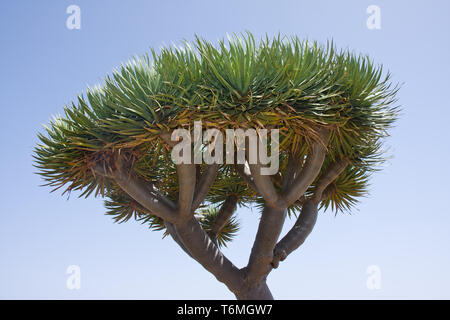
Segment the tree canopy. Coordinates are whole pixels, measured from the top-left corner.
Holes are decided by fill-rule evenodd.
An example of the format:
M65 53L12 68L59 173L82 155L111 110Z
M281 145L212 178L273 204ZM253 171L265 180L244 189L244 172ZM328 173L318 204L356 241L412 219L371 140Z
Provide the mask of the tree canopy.
M204 128L215 128L223 131L230 128L278 128L280 136L280 171L269 178L276 192L281 193L301 168L290 165L290 159L295 157L304 167L315 143L322 143L325 150L319 171L300 198L295 192L287 193L288 212L297 214L307 199L312 198L320 188L319 207L338 211L349 210L367 190L369 177L384 159L383 140L398 114L398 108L395 104L398 86L392 83L389 74L367 56L356 54L348 50L337 50L332 42L323 45L293 37L266 37L256 41L250 32L220 40L217 45L197 37L194 42L183 42L181 46L165 47L133 59L108 75L100 86L90 88L64 109L64 115L53 118L44 134L39 134L40 143L35 150L36 166L48 185L56 189L63 188L64 192L79 190L80 196L103 195L108 213L117 221L126 221L133 217L150 225L154 230L163 230L168 226L161 217L152 213L105 174L99 174L99 167L105 172L114 167L114 157L119 153L140 180L151 184L153 189L170 201L176 202L180 193L180 176L168 152L171 146L163 136L177 128L192 128L194 121L202 121ZM207 232L212 228L220 207L233 195L235 205L255 205L265 207L267 200L254 177L246 179L241 167L225 164L217 165L216 176L194 214ZM221 226L219 244L223 245L234 236L238 228L236 220L228 220L226 227ZM196 176L197 182L208 169L206 164L197 165ZM337 173L325 186L322 182L334 165ZM326 130L327 139L320 139L322 129Z

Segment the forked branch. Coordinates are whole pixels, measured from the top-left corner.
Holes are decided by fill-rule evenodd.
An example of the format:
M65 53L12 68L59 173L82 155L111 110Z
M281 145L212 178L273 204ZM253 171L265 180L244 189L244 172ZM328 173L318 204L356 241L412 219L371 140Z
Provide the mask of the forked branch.
M290 186L283 195L284 200L288 207L297 201L305 192L315 179L319 173L323 164L326 154L326 147L328 143L329 130L325 128L318 129L318 139L314 140L311 145L307 157L299 175L294 180ZM298 161L302 161L302 159L298 159Z
M309 199L305 199L302 205L302 209L300 214L294 225L286 235L279 241L274 250L274 256L272 264L274 268L278 268L279 262L285 260L288 255L302 245L314 227L317 219L318 209L318 205L323 198L324 192L329 185L339 176L349 163L349 160L343 158L329 165L317 182L314 194Z
M177 167L178 182L179 188L179 195L178 206L179 214L180 218L185 218L193 214L193 206L194 195L196 184L196 168L195 164L179 164L175 167Z
M176 205L171 201L157 191L152 184L138 177L128 166L124 164L124 160L117 156L114 168L105 169L103 166L96 165L93 169L96 173L114 180L121 189L142 206L154 214L162 219L172 223L176 221L177 218Z
M219 169L219 164L215 164L207 165L199 180L195 191L192 206L192 210L197 209L204 200L215 180Z
M247 183L249 187L253 189L256 193L259 193L259 191L250 173L247 173L245 169L246 169L244 164L235 164L234 167L239 176Z

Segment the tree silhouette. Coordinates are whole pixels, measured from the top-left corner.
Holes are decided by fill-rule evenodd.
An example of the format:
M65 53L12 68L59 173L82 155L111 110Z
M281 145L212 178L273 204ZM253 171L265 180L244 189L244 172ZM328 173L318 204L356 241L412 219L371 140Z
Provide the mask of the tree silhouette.
M38 134L41 142L35 149L36 166L48 185L68 192L79 190L80 196L99 195L105 198L107 213L119 223L133 218L149 225L152 230L161 230L172 238L183 250L229 288L238 299L273 299L265 280L270 272L303 243L314 227L319 209L339 211L349 210L367 190L369 176L385 158L382 143L398 113L398 107L394 106L397 87L369 58L345 50L337 51L331 42L325 46L300 40L296 37L265 37L258 42L248 33L220 41L217 46L198 37L193 43L183 42L183 46L167 48L134 59L107 76L102 86L90 89L64 110L64 116L54 118L43 134ZM279 171L272 175L262 175L260 169L266 167L259 158L255 163L249 163L248 152L244 163L174 163L170 153L176 142L170 138L176 128L192 129L194 121L202 121L203 129L214 128L225 133L225 129L279 129ZM239 268L224 256L220 249L236 236L239 226L234 216L235 208L246 205L260 208L260 221L247 266ZM296 219L292 228L279 240L286 216Z

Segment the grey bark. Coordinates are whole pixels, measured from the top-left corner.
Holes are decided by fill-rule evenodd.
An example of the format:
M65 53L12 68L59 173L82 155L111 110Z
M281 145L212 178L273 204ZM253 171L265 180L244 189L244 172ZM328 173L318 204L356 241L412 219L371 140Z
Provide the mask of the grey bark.
M210 164L212 165L207 165L205 170L201 176L198 183L198 187L196 188L192 205L192 209L194 210L199 207L199 206L204 200L206 196L214 182L218 172L219 164Z
M121 170L119 170L114 173L114 180L127 194L151 212L169 222L174 223L177 219L177 213L175 210L176 206L168 199L161 197L161 195L155 191L151 191L148 182L145 181L139 178L132 172L126 173Z
M175 225L179 236L191 254L192 257L215 276L219 281L224 283L232 292L238 292L242 284L242 274L238 268L226 258L205 232L196 219L193 216L189 219L181 222Z
M193 202L196 183L196 168L195 164L177 164L177 170L179 190L178 210L181 217L188 217L192 212L192 206Z
M280 261L285 260L288 255L302 245L313 229L317 220L318 208L318 204L322 201L325 189L339 176L349 163L348 159L340 159L329 165L317 181L314 193L310 199L304 199L302 202L302 209L300 214L294 225L290 230L275 247L274 252L274 256L272 264L274 268L278 267Z
M241 164L236 164L234 167L239 176L246 182L248 186L256 192L259 193L259 191L253 180L251 176L246 174L245 171L245 165Z
M274 268L278 268L279 261L285 260L288 255L293 251L303 244L305 240L311 232L316 222L318 213L317 206L313 201L306 201L303 205L301 212L297 220L294 225L291 229L280 241L275 247L274 250L272 265Z
M244 289L243 289L238 293L236 295L237 299L240 300L272 300L274 299L272 294L267 284L265 278L258 283L258 284L248 288Z
M280 198L271 180L270 176L266 175L261 175L261 164L249 164L250 171L253 178L253 181L257 189L268 205L272 207L277 207L284 206L284 203L280 203Z
M187 255L193 258L192 254L189 251L184 244L179 235L178 232L173 224L169 222L165 221L164 222L164 223L168 232L173 239Z
M271 271L273 258L274 249L280 235L286 215L286 208L274 208L265 206L263 210L257 232L251 252L247 268L248 280L249 281L257 283Z
M323 141L315 141L310 148L310 150L303 166L299 175L296 177L291 185L283 195L283 197L288 207L294 203L304 194L307 189L315 179L319 173L321 169L326 153L326 148ZM299 159L300 162L303 159Z

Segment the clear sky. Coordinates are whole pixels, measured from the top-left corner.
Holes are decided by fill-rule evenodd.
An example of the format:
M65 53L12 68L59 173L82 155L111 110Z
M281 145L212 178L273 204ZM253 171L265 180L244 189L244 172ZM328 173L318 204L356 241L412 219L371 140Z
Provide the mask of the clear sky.
M79 93L101 81L105 75L134 55L197 35L213 41L230 33L248 30L259 36L279 33L322 41L333 38L336 45L369 55L392 72L394 81L404 83L398 98L404 110L387 143L391 157L384 169L373 177L369 195L349 214L320 213L315 229L304 245L271 273L268 282L274 296L280 299L357 299L450 298L450 210L446 202L450 196L449 139L450 32L450 1L318 1L110 1L30 1L0 1L1 118L0 197L0 298L79 299L226 299L235 297L210 274L183 253L171 239L161 239L161 234L135 222L116 224L106 216L102 199L78 199L74 193L70 199L39 185L43 182L32 166L32 150L37 141L36 135L46 123ZM238 209L242 228L238 238L224 251L240 268L247 262L258 219L258 211ZM73 3L81 8L81 30L68 30L66 8ZM381 30L368 30L366 8L373 3L381 8ZM81 289L69 290L66 285L68 265L79 265L81 272ZM380 289L371 290L365 285L369 275L366 271L373 264L380 270Z

